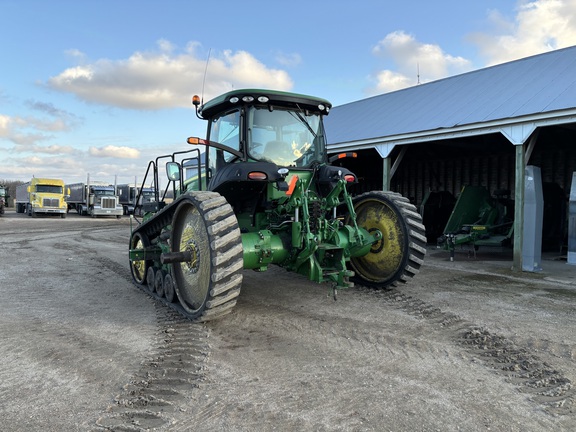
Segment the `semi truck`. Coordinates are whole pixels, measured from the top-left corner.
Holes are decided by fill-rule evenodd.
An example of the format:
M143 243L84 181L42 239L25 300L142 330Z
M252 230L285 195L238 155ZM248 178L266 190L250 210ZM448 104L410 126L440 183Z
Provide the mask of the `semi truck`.
M91 217L104 216L114 216L121 218L123 211L122 206L119 201L115 186L106 182L98 181L91 181L88 179L86 183L75 183L67 185L70 191L70 196L68 199L68 210L76 210L79 215L90 215Z
M3 215L5 211L5 206L7 206L7 198L8 200L9 196L7 193L7 189L4 185L0 185L0 215Z
M16 198L15 205L17 213L27 213L29 216L34 217L40 214L53 215L58 215L62 218L66 218L67 208L66 197L69 192L65 187L64 181L60 179L40 178L33 177L30 182L24 183L16 187Z
M152 187L141 187L134 184L122 184L117 186L117 190L120 202L123 208L123 214L126 215L137 213L139 209L141 209L143 204L154 201L155 199L155 189Z

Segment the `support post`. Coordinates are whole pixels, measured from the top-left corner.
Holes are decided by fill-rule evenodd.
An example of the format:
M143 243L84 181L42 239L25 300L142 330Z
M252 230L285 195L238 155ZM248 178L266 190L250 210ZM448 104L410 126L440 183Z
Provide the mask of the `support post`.
M388 191L390 190L391 178L391 161L390 157L386 157L382 159L383 161L383 179L382 190L384 191Z
M512 269L516 271L522 271L523 230L524 202L525 178L525 154L523 144L515 145L515 201L514 224L513 265Z
M543 196L541 174L540 167L528 165L525 170L525 190L523 210L523 229L522 271L537 272L542 270L541 263L543 215Z
M393 165L391 165L391 160L390 156L383 158L383 190L388 191L390 190L391 179L394 175L405 155L407 150L407 146L403 146L400 151L399 154L395 160Z
M569 264L576 265L576 172L573 173L569 202L568 240L568 244L567 263Z

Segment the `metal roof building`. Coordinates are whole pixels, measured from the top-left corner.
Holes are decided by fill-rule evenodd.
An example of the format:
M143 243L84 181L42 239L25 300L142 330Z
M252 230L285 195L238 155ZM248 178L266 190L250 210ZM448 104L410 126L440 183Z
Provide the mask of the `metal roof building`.
M349 167L362 172L372 187L396 190L408 196L418 205L427 190L436 189L448 190L456 194L463 184L483 184L491 189L506 188L513 190L516 202L523 203L525 165L530 164L542 167L543 181L556 183L565 191L570 185L570 179L576 168L576 47L569 47L385 94L334 107L325 121L330 152L357 151L361 157ZM522 206L516 205L515 231L522 232ZM515 267L522 260L516 256L516 249L521 249L522 237L515 233Z

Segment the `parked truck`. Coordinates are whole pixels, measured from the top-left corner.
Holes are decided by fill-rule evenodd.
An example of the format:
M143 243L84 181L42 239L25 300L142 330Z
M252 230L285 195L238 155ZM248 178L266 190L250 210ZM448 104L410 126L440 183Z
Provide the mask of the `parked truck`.
M116 186L120 202L123 208L123 214L126 215L137 213L139 214L143 204L151 202L155 200L155 189L152 187L142 187L131 184L124 184Z
M39 214L58 215L62 218L66 218L67 208L66 200L68 191L65 187L64 181L60 179L40 178L33 177L30 182L24 183L16 187L16 199L15 204L17 213L26 213L33 218Z
M7 189L4 185L0 185L0 215L3 215L5 211L5 206L7 206L7 198L8 200L9 196L7 193Z
M70 191L70 196L68 199L68 210L76 210L79 215L90 215L91 217L104 216L115 216L121 218L123 211L122 206L119 201L115 186L105 182L99 181L91 181L88 179L86 183L76 183L67 185Z

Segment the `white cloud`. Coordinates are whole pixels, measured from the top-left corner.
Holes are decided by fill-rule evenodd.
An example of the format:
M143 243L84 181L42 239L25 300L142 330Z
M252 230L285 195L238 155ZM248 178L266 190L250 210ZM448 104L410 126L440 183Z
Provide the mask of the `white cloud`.
M443 78L450 75L466 72L472 68L471 62L465 58L452 56L446 53L437 45L419 42L414 36L401 31L395 31L385 36L373 49L373 55L391 60L395 66L395 71L389 70L382 70L375 75L376 84L369 92L373 94L392 91L418 84L419 79L421 83Z
M32 166L41 166L45 165L46 161L45 159L38 156L30 156L22 159L25 164Z
M302 62L302 56L298 53L288 53L278 52L276 55L276 61L280 64L285 67L294 67L300 65Z
M488 18L490 29L485 32L471 34L468 39L479 48L480 55L486 60L482 67L510 61L565 47L576 45L576 0L519 0L513 19L507 18L496 10L489 11ZM421 84L430 81L465 72L473 69L471 62L464 58L447 54L437 45L422 43L413 36L402 31L388 33L373 49L374 54L392 61L395 67L391 70L385 69L373 75L375 86L368 90L370 94L388 92L417 84L419 74Z
M34 102L27 103L31 109L39 111L48 116L48 118L42 118L34 116L27 116L25 117L0 114L0 138L7 140L19 145L29 145L52 138L53 137L42 132L59 132L72 130L80 122L75 116L60 110L56 109L53 105L49 104Z
M85 59L85 54L80 51L76 49L71 49L66 51L65 50L65 54L72 58L76 60L80 60L81 61Z
M565 47L576 45L576 0L539 0L533 1L521 0L517 8L517 13L513 20L507 20L497 12L492 12L489 17L492 27L489 33L478 33L471 35L470 40L478 46L481 54L486 60L487 65L493 65Z
M10 151L17 154L33 154L37 156L38 154L61 155L65 155L74 153L79 151L70 146L66 146L54 144L53 145L43 146L36 144L32 143L28 143L28 145L17 145L9 150Z
M58 178L75 178L80 172L84 177L86 172L80 169L81 165L77 158L57 156L40 156L35 155L31 156L9 159L10 165L7 167L2 167L0 174L6 177L16 177L20 180L27 181L33 176L39 177Z
M160 39L157 43L158 46L161 51L165 53L171 53L175 48L175 46L169 41L164 39Z
M137 159L140 155L140 150L129 147L123 146L117 146L110 145L98 148L96 147L89 147L89 155L96 157L107 157L127 159Z
M32 151L36 153L42 153L60 155L71 154L77 151L71 146L52 145L46 146L38 146L36 145L26 151Z
M35 118L24 118L16 116L11 116L0 114L0 139L9 141L15 144L23 146L31 145L35 143L49 139L50 137L44 134L36 132L35 126L43 124L40 120ZM31 132L26 129L32 129Z
M379 72L376 76L377 82L377 88L374 90L377 92L385 92L408 87L414 85L414 77L408 77L400 73L395 72L388 70L384 70Z
M41 119L33 117L27 117L23 119L22 127L32 128L36 130L48 132L61 131L66 131L70 130L70 124L66 120L61 118L48 121Z
M204 79L204 71L207 70L205 97L210 98L233 88L257 86L289 91L293 84L288 74L283 70L269 68L246 51L225 51L218 55L211 55L207 68L205 58L199 58L196 52L199 44L190 42L182 54L175 53L176 49L169 41L159 40L159 52L136 52L126 59L117 60L101 59L89 64L72 67L49 79L47 85L54 89L75 94L79 98L89 102L131 109L158 109L180 107L189 107L192 94L201 92Z
M84 182L87 178L87 172L92 180L107 181L111 183L117 178L118 183L134 182L134 174L143 175L142 169L146 166L147 160L132 159L128 162L124 159L100 159L92 157L86 152L74 150L74 155L67 156L52 154L23 154L8 151L4 160L4 164L0 165L0 178L28 181L33 175L37 177L62 178L67 183ZM143 178L138 178L139 182ZM150 182L150 176L147 181Z
M13 121L11 117L6 115L0 114L0 137L4 138L9 136L12 122Z

